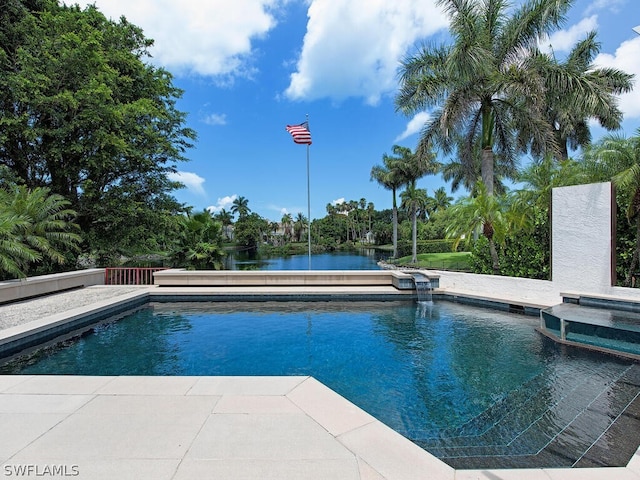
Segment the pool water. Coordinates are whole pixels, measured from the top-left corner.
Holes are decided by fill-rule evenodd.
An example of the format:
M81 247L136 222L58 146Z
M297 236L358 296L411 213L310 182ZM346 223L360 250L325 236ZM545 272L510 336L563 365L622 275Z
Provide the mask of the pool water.
M640 381L636 363L596 354L563 350L534 331L538 318L443 302L427 306L404 302L308 302L151 303L116 321L100 323L87 335L0 367L0 373L17 374L132 375L311 375L440 458L457 467L482 468L509 466L574 466L609 427L611 420L592 432L577 432L574 444L581 444L574 453L563 452L561 460L543 455L578 418L600 401L609 420L620 416L620 410L637 397Z

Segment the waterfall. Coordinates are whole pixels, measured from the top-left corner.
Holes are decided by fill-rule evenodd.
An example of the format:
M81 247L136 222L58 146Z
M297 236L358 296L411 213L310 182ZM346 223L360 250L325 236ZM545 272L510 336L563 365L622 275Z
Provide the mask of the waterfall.
M412 275L416 289L418 303L432 303L433 299L432 296L432 286L430 281L428 277L422 274L418 273L412 273Z

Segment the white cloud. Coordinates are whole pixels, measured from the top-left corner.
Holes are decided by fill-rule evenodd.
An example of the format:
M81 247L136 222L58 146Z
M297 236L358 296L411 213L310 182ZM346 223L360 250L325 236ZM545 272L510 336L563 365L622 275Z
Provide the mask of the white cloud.
M218 197L216 205L208 206L206 209L213 213L217 213L223 209L229 210L233 203L238 197L237 193L232 195L219 198Z
M412 135L421 131L424 126L431 118L428 112L419 112L409 121L404 131L398 136L394 139L394 143L398 142L407 138Z
M621 95L619 105L625 116L625 119L634 118L640 118L640 88L637 87L640 80L640 41L640 37L636 37L631 40L625 41L618 47L613 55L609 54L600 54L595 58L594 63L597 67L603 67L616 68L622 70L627 73L635 75L634 80L634 84L635 88L632 92Z
M618 13L627 1L628 0L594 0L587 8L584 15L588 15L594 11L603 10L608 10L614 13Z
M335 206L338 205L345 203L345 198L343 197L336 199L331 202L331 204Z
M274 12L285 0L208 0L204 2L197 0L182 0L178 2L170 0L94 0L97 7L107 16L117 20L123 15L132 23L143 28L145 36L156 41L151 50L155 62L169 69L175 74L186 74L193 73L202 75L225 76L249 75L251 71L252 41L266 35L276 24Z
M351 96L364 97L367 104L376 105L382 96L393 91L397 88L397 71L400 59L415 42L447 26L447 20L440 8L435 6L435 0L312 0L308 12L307 30L295 72L291 74L290 83L285 92L286 97L293 100L310 100L327 97L339 101Z
M553 52L569 52L577 43L585 38L587 33L598 28L598 19L597 15L592 15L571 26L570 28L554 32L551 36L540 41L540 49L545 52L549 53L553 48Z
M180 171L173 173L169 173L167 176L170 180L179 182L185 185L186 188L193 193L200 195L205 195L205 191L203 187L203 183L205 182L205 179L194 173L190 172L185 172Z
M212 126L219 126L226 125L227 121L226 114L219 114L213 113L204 116L202 120L205 124Z

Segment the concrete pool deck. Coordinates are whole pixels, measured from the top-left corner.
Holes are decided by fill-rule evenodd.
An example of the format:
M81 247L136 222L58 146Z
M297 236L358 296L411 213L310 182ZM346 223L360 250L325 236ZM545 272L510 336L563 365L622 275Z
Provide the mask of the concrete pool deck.
M0 476L35 478L74 476L81 479L126 478L182 479L197 478L386 479L504 479L544 480L555 479L640 479L640 453L636 452L627 467L594 469L454 470L311 377L90 377L68 376L0 376L0 465ZM91 287L0 307L0 336L29 331L93 309L148 294L154 287ZM364 290L330 289L300 287L298 294L322 294L355 292ZM203 289L162 289L167 293L203 293ZM252 293L270 293L266 287ZM229 288L227 294L240 293Z

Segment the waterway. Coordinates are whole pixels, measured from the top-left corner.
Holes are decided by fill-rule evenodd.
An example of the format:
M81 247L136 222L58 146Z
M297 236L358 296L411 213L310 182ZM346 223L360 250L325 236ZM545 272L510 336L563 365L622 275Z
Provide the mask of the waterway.
M225 269L232 270L308 270L310 262L312 270L373 270L380 269L377 262L388 257L390 253L374 249L362 249L352 252L336 252L311 255L311 262L308 255L294 255L282 257L269 257L256 254L250 256L243 252L233 252L225 259Z

